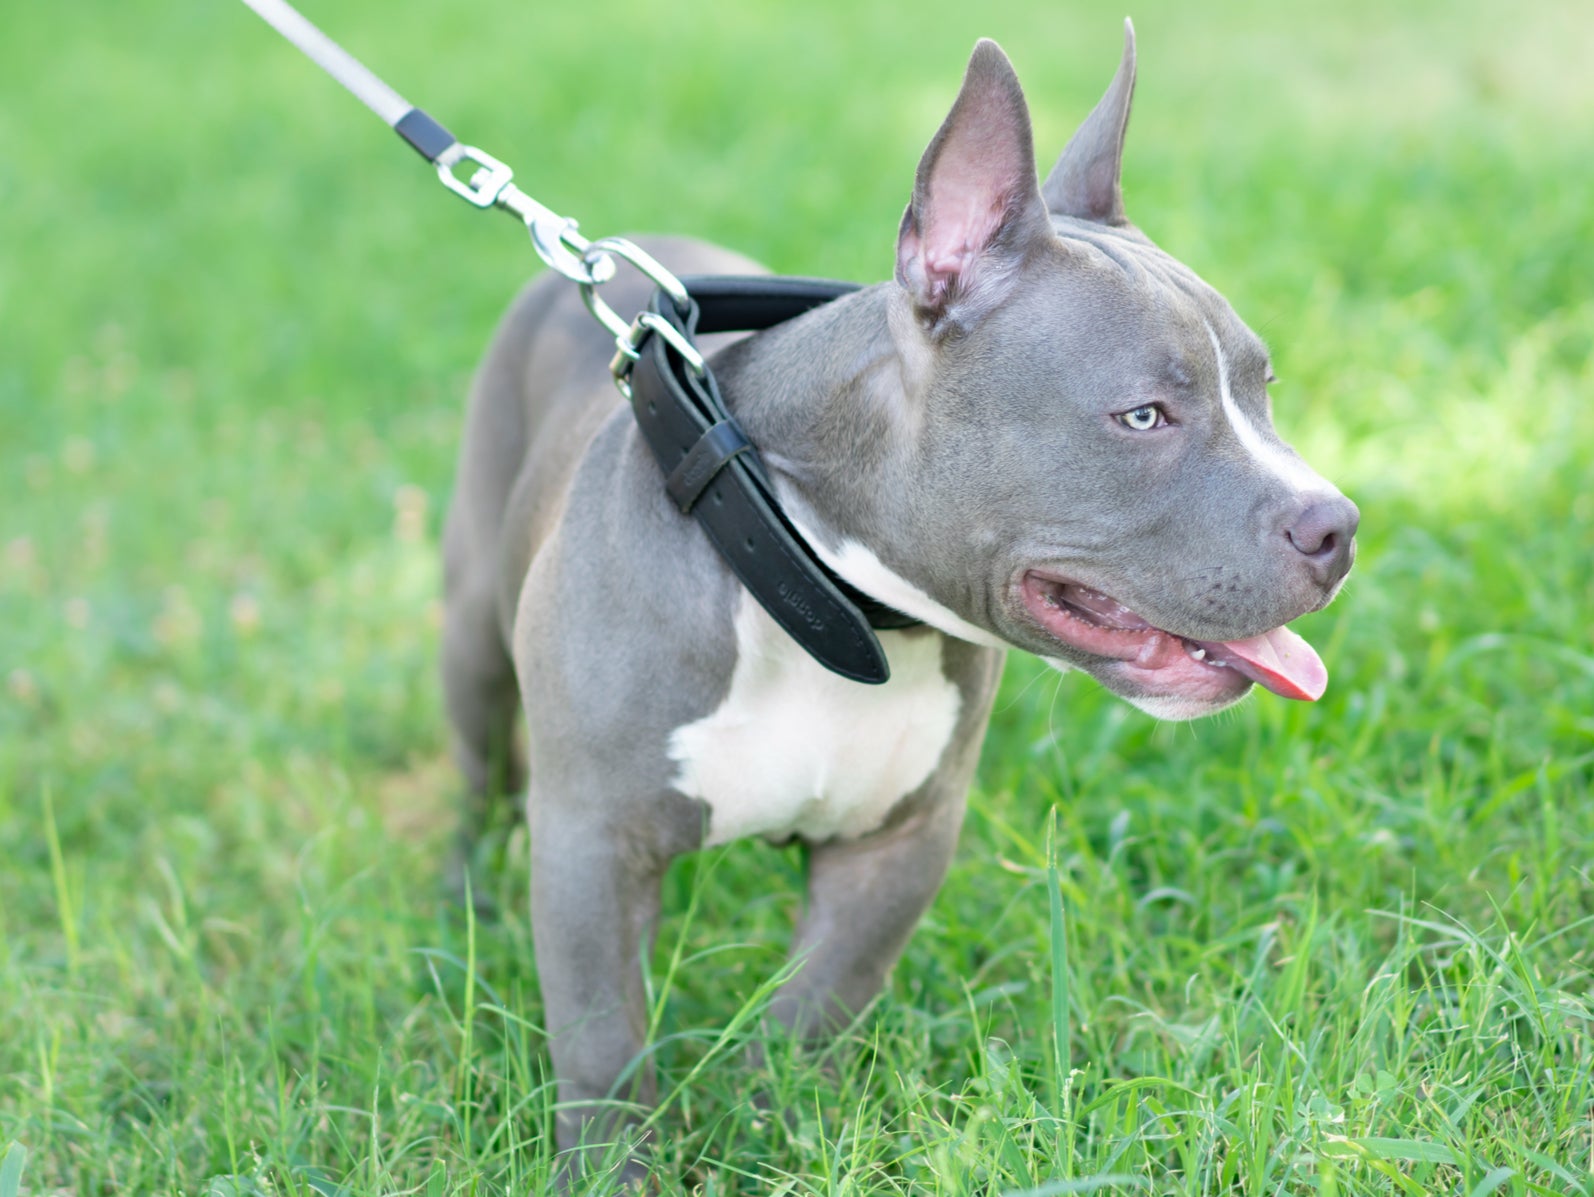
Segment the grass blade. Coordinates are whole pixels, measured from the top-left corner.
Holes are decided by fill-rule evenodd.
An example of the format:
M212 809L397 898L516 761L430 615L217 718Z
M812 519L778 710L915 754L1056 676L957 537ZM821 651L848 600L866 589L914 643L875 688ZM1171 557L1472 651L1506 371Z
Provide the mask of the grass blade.
M1054 808L1048 830L1047 859L1047 877L1050 918L1049 925L1051 980L1051 1018L1054 1037L1054 1059L1061 1110L1065 1101L1071 1072L1070 1003L1067 940L1059 872L1056 861L1056 813Z
M1030 1189L1005 1191L1001 1197L1059 1197L1066 1194L1090 1193L1106 1190L1119 1191L1148 1188L1148 1182L1142 1177L1125 1174L1105 1174L1092 1177L1054 1180Z
M17 1197L20 1190L21 1175L27 1158L27 1149L19 1142L12 1141L8 1146L3 1158L0 1158L0 1197Z
M1490 1171L1471 1191L1469 1197L1486 1197L1498 1190L1505 1181L1516 1175L1515 1169L1509 1167L1501 1166Z

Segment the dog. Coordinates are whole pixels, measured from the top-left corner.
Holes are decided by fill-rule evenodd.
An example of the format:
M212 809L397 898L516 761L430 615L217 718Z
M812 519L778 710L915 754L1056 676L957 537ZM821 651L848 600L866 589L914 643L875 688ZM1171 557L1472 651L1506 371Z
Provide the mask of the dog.
M1268 350L1215 291L1125 219L1119 173L1135 75L1134 30L1126 21L1125 52L1111 85L1040 184L1027 108L1012 65L993 41L976 45L954 105L922 157L896 241L896 275L750 337L703 339L728 407L756 446L790 522L825 565L860 592L919 623L878 634L891 670L884 685L863 685L823 670L753 601L692 520L672 505L628 407L616 402L605 365L614 348L561 279L548 277L524 290L502 323L474 381L445 541L444 685L456 756L473 795L526 790L535 948L560 1103L555 1136L562 1153L616 1138L630 1110L654 1101L639 958L658 917L660 877L674 856L746 836L804 843L810 855L806 901L791 950L801 964L772 1000L771 1016L805 1039L843 1027L877 992L947 872L1006 650L1015 647L1086 674L1157 718L1184 720L1236 703L1256 683L1287 697L1317 698L1327 681L1319 656L1284 624L1331 601L1352 564L1358 509L1279 438L1270 423ZM681 240L643 243L676 272L749 273L760 267L724 249ZM651 288L615 281L603 293L626 311L643 308ZM522 703L528 778L510 747Z

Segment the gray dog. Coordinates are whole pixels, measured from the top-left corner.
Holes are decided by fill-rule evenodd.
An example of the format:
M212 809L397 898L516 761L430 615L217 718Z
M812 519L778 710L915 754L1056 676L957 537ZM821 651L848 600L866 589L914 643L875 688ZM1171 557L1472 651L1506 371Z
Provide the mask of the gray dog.
M624 1104L653 1101L640 956L657 920L661 875L674 856L749 835L806 844L810 857L807 903L791 949L802 965L775 997L771 1015L802 1036L822 1036L873 998L946 873L1007 647L1083 671L1155 717L1184 720L1230 706L1256 683L1287 697L1317 698L1327 679L1318 655L1284 623L1328 604L1351 567L1358 510L1275 434L1269 417L1269 353L1218 293L1127 223L1118 180L1136 66L1130 27L1123 59L1106 93L1039 186L1028 113L1014 70L994 42L977 44L954 107L924 153L898 237L895 276L753 336L707 344L727 404L760 452L786 513L821 560L856 589L922 623L881 634L891 679L876 687L845 680L816 665L751 599L694 523L670 502L629 410L617 402L605 366L613 348L563 280L545 277L520 296L499 330L474 385L446 541L445 688L459 762L476 794L520 786L511 751L518 702L526 711L533 929L561 1107L556 1137L562 1150L615 1138ZM663 241L648 246L675 271L749 274L756 265L711 245ZM605 291L627 313L645 306L648 292L616 282Z

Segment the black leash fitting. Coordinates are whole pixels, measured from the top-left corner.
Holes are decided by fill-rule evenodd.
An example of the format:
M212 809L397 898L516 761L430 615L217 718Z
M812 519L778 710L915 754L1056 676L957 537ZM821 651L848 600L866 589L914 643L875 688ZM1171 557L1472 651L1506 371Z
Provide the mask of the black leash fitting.
M394 131L426 160L434 164L458 143L454 135L422 109L412 107L393 126Z

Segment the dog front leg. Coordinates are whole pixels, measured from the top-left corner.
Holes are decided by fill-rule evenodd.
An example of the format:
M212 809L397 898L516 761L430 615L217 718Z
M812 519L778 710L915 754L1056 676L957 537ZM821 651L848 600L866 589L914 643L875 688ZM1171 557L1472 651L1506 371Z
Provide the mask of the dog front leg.
M642 1058L648 1024L640 955L652 941L659 910L659 888L665 862L573 812L568 802L556 813L540 802L535 779L529 807L532 845L532 917L534 942L551 1054L558 1081L556 1142L564 1158L562 1172L567 1185L585 1169L595 1168L638 1116L637 1106L650 1106L656 1098L652 1058ZM623 1164L624 1180L642 1180L646 1169L634 1157Z
M967 777L926 784L944 789L897 827L858 840L828 842L810 849L807 905L793 942L792 956L802 961L800 969L777 993L771 1005L772 1015L801 1039L816 1041L846 1026L879 991L917 923L941 885L953 855L964 812Z

